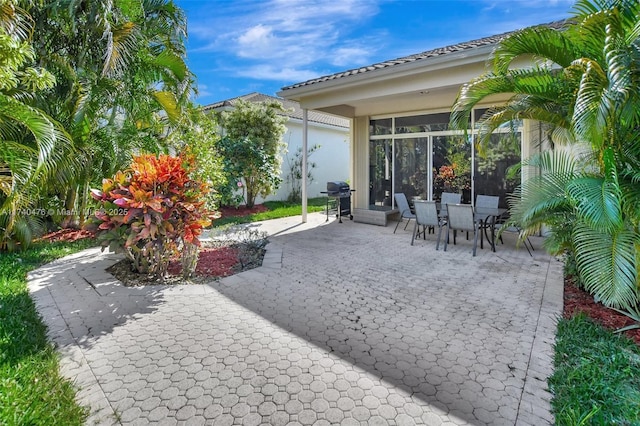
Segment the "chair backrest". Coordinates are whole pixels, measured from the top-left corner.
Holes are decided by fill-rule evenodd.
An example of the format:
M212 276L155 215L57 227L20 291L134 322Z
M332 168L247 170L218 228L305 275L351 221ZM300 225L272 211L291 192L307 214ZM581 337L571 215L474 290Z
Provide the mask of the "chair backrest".
M468 204L450 204L447 206L448 212L448 219L449 228L454 230L475 231L475 226L474 215L472 206Z
M475 207L478 208L498 208L499 204L499 196L477 195L476 200Z
M438 213L435 201L415 200L414 205L417 225L432 226L439 226L439 222Z
M459 193L442 192L441 197L441 210L440 214L443 216L447 216L447 204L461 204L461 194Z
M459 193L442 192L441 197L441 203L444 207L447 204L460 204L461 202L461 194Z
M411 211L409 206L408 201L404 193L395 193L394 196L396 204L401 214L402 215L406 217L405 215L411 215Z

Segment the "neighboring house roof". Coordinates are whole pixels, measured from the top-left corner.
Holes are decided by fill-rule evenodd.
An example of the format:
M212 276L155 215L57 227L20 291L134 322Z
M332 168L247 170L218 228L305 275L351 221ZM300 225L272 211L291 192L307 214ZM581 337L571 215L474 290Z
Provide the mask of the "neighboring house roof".
M292 119L303 120L303 111L298 102L255 92L249 94L221 101L205 106L203 110L219 110L228 107L232 107L240 100L255 103L273 101L281 102L286 111L282 114ZM308 121L311 122L349 129L350 123L348 119L312 110L308 110Z
M481 47L494 45L507 36L516 31L513 31L491 36L438 48L420 53L385 61L362 67L352 69L312 79L292 85L283 87L282 91L293 89L301 87L338 79L355 75L359 75L370 72L409 63L425 60L436 57L440 57ZM562 20L546 24L542 24L539 26L547 26L556 29L562 29L565 25L566 21Z

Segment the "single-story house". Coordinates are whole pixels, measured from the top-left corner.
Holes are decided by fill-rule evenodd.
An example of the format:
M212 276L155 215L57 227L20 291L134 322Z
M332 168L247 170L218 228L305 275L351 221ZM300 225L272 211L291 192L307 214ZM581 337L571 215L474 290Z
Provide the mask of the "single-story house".
M320 193L326 190L327 181L348 181L350 163L349 158L350 120L342 117L317 111L309 111L307 123L308 147L319 146L309 157L309 161L316 164L315 168L311 169L312 180L307 186L307 197L319 197L324 195ZM281 177L283 181L276 193L269 195L265 200L286 200L291 193L292 187L287 181L293 163L296 159L296 154L301 155L304 130L303 125L303 111L298 102L254 92L249 94L217 102L204 107L204 111L223 111L233 109L238 100L255 103L274 101L280 102L286 110L285 114L288 120L286 124L287 130L283 137L283 141L287 146L287 152L283 157ZM265 201L260 198L256 202Z
M464 202L473 203L477 194L500 195L501 208L506 206L505 198L521 181L521 175L508 173L509 168L539 149L546 136L540 124L525 120L495 133L490 145L479 153L474 144L474 123L491 104L480 105L474 112L467 137L448 128L450 112L461 86L485 72L487 60L496 44L509 33L505 33L457 44L320 77L282 88L278 96L299 102L304 112L318 111L351 119L351 153L350 176L351 188L356 190L352 199L354 220L385 225L387 217L394 212L394 193L404 193L408 197L438 200L442 192L460 192ZM544 25L561 28L562 21ZM492 98L492 103L505 100Z

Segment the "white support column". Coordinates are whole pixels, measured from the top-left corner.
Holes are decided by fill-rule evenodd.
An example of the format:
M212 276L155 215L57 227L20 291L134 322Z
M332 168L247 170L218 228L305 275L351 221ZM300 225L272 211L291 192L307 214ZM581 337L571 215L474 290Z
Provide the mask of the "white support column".
M308 142L308 110L303 108L303 127L302 150L302 165L301 169L302 175L302 186L301 190L302 206L302 223L307 223L307 210L308 206L307 199L307 177L308 173L307 171L308 149L307 150Z

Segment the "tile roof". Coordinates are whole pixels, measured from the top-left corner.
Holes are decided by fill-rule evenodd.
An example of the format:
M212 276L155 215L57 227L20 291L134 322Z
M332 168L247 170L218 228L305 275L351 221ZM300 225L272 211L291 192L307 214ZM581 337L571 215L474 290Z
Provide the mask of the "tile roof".
M495 45L506 36L516 31L511 31L502 34L490 36L474 40L438 48L415 54L381 62L366 66L352 69L312 79L292 85L283 87L282 91L308 86L319 83L338 79L354 75L358 75L377 70L428 59L487 46ZM566 21L562 20L546 24L536 25L539 26L547 26L556 29L564 28Z
M247 102L257 103L262 102L275 101L280 102L287 111L283 114L290 118L303 120L303 111L298 102L255 92L249 94L221 101L205 106L204 111L213 110L225 107L232 107L241 99ZM348 129L351 126L349 120L336 116L312 110L308 110L308 121L311 122L339 127Z

